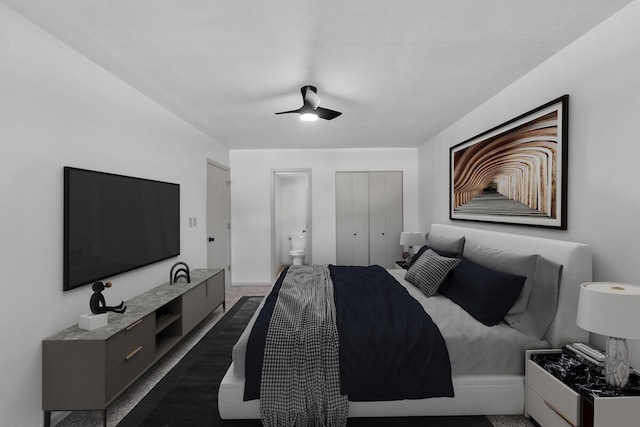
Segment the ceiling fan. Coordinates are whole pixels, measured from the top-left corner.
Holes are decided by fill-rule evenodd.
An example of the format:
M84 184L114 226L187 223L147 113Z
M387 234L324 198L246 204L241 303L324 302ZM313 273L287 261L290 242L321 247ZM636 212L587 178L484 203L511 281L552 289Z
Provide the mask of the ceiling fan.
M281 114L296 113L300 114L300 119L304 121L314 121L320 118L327 120L331 120L341 115L343 113L333 110L319 107L320 99L317 94L317 87L307 85L302 87L301 91L303 99L303 106L296 110L287 111L275 113L277 115Z

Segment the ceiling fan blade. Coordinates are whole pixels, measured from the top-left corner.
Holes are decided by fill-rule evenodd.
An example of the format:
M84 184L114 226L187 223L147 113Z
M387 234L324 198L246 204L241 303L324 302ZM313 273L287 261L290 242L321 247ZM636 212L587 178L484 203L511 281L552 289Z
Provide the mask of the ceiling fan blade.
M337 111L320 107L319 107L315 109L315 113L319 116L317 117L327 120L331 120L341 115L342 113Z
M313 86L305 86L301 89L305 106L309 106L313 109L316 109L320 103L320 99L317 94L317 89Z
M302 109L301 107L300 109L287 111L280 112L274 113L277 115L283 114L296 113L301 113Z

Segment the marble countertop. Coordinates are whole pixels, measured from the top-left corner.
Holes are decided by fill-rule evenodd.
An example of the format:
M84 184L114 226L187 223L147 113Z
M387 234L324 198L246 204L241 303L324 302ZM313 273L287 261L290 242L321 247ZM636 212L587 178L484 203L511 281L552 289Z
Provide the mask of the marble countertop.
M607 383L602 373L582 363L572 356L564 352L562 353L541 353L532 355L531 360L576 392L590 400L602 397L631 396L640 396L640 378L634 374L630 376L628 385L624 390L616 389Z
M125 301L126 312L122 314L108 312L108 325L90 331L82 329L76 324L45 339L46 340L105 340L137 321L141 319L195 287L221 271L223 269L195 269L190 271L191 282L187 283L185 279L181 278L175 283L171 285L167 282Z

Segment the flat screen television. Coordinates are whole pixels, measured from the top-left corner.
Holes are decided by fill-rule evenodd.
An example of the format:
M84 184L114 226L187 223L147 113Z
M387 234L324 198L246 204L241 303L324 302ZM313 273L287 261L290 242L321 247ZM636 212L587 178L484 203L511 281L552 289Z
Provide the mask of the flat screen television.
M69 167L64 167L64 246L63 289L66 291L175 256L180 255L180 185L176 184Z

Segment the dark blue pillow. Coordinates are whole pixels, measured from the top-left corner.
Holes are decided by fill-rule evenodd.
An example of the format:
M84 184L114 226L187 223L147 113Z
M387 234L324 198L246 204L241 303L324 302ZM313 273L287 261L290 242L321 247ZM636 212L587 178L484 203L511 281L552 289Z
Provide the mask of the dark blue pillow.
M499 323L513 305L518 297L526 280L526 277L496 271L474 263L463 257L460 257L461 261L457 268L451 271L438 290L439 293L445 296L460 306L477 320L487 326L492 326Z

